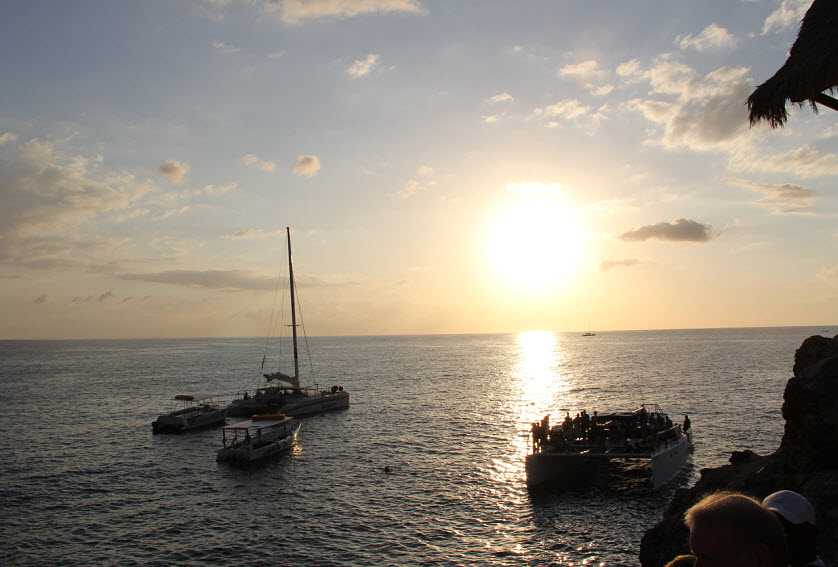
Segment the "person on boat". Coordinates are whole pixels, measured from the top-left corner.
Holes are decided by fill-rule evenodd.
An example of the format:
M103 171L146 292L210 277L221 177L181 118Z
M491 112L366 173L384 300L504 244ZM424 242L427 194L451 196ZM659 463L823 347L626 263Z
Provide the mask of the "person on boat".
M688 509L683 519L690 532L689 541L691 551L697 558L696 565L713 565L721 567L747 566L756 567L785 567L787 554L785 539L780 521L756 499L735 492L716 492L705 497Z
M793 567L825 567L823 561L817 555L817 532L815 510L811 503L802 495L796 492L787 490L781 490L770 495L763 500L762 505L775 514L780 521L785 532L789 555L789 564Z
M689 431L691 426L691 422L687 414L685 414L684 417L683 426L683 430L685 433Z

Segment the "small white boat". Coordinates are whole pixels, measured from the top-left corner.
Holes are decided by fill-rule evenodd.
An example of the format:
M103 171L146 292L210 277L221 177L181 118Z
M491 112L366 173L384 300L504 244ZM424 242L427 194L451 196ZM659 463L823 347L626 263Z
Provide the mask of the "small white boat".
M160 415L152 424L153 433L179 433L192 430L220 425L225 422L226 414L225 409L222 403L212 398L202 398L198 399L190 395L176 395L174 399L177 407L170 412Z
M527 485L533 487L548 483L574 485L601 479L607 475L611 461L643 464L647 471L649 484L656 489L668 483L682 470L692 449L691 427L687 419L683 426L674 423L655 404L645 404L633 412L617 412L591 416L583 412L573 419L568 414L562 424L550 427L548 414L542 421L532 424L532 452L526 456Z
M245 465L289 450L297 437L301 424L297 419L283 414L266 415L254 416L250 419L223 428L223 447L217 452L217 461Z

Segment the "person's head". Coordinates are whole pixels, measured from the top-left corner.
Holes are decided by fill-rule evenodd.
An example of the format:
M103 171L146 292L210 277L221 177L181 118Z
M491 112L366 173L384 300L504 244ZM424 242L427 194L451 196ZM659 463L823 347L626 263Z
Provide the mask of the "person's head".
M763 500L762 505L777 515L785 531L789 558L791 566L805 565L817 559L817 533L815 511L810 502L803 496L798 493L787 490L781 490L770 495Z
M703 498L686 512L684 520L690 531L690 547L696 558L696 567L780 567L786 565L786 551L783 530L779 520L757 500L742 494L727 492L718 492Z

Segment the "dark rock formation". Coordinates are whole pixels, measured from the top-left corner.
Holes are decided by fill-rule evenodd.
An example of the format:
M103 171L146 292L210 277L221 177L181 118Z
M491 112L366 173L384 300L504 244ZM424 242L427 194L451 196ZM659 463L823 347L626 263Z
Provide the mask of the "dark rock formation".
M782 413L786 421L784 435L777 451L769 456L761 456L749 451L734 451L727 466L700 470L700 478L693 488L676 491L662 521L645 533L641 543L640 560L643 567L659 567L678 554L688 553L688 531L683 522L683 513L704 495L719 490L738 491L761 499L775 491L783 489L794 490L806 496L816 508L819 533L819 554L827 564L838 564L838 336L831 339L814 335L805 340L795 354L794 375L786 384Z

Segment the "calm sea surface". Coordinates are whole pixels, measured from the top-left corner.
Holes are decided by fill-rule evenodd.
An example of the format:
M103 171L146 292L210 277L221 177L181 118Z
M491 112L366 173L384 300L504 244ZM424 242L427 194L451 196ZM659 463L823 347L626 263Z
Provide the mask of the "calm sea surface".
M699 468L722 464L733 449L774 450L782 434L781 399L797 347L805 337L825 331L815 328L600 333L587 339L576 334L536 332L513 335L311 338L312 374L323 387L341 382L352 394L351 409L304 420L297 449L254 469L239 470L215 463L221 440L220 428L178 436L152 436L150 424L177 393L232 393L257 383L264 339L216 339L109 341L0 342L0 561L3 565L202 564L338 565L429 564L485 564L636 565L641 534L659 518L674 487L692 483ZM632 409L642 402L657 402L678 421L688 412L694 424L696 448L690 467L675 484L656 494L635 490L596 490L532 495L526 490L523 464L528 424L548 412L558 415L560 409Z

